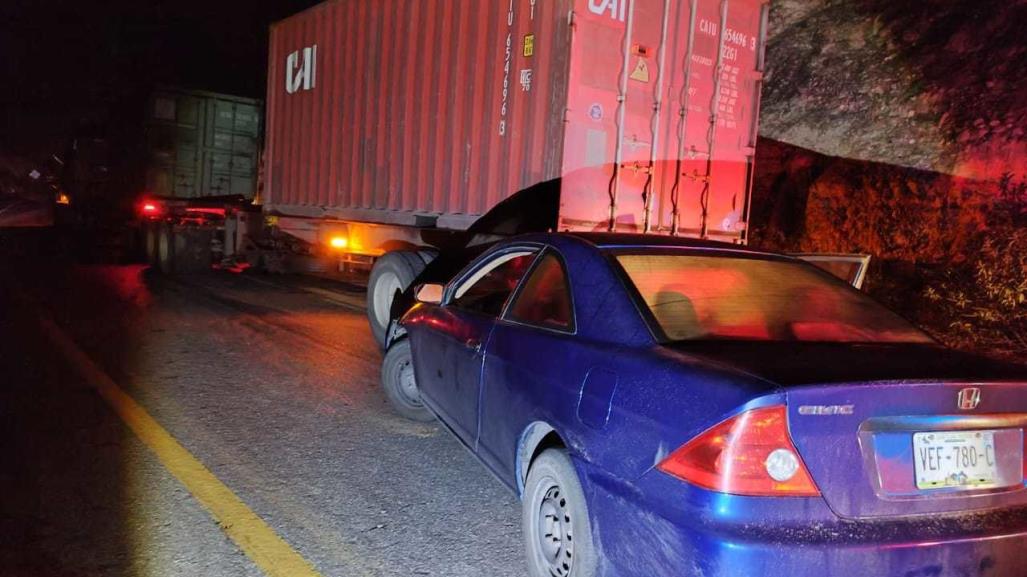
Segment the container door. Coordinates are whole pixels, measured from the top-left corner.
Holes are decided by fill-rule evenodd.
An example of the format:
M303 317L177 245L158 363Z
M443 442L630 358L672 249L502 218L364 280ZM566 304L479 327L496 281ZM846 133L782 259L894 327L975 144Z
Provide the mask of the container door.
M661 0L579 0L575 5L561 215L561 228L607 230L640 231L645 228L646 196L652 188L652 155L659 145L657 133L660 111L653 106L660 98L665 75L661 75L661 47L665 42L665 23L669 17L671 3Z
M221 196L230 194L232 177L231 172L231 154L227 151L210 150L204 152L204 176L205 180L204 185L204 189L205 195L214 196Z
M668 156L662 172L662 223L677 234L745 242L758 121L768 4L762 0L696 0L688 4L688 24L681 23L685 40L674 48L676 65L668 96L671 109L680 111L666 128L668 137Z
M259 125L258 108L252 105L221 99L213 99L208 102L207 113L211 120L207 126L206 142L208 149L205 153L205 188L206 194L217 196L236 194L251 197L255 192L255 163Z
M200 191L200 184L199 177L201 166L198 146L196 140L196 131L188 127L177 127L175 155L171 195L179 197L191 198L198 196Z
M200 195L202 183L201 177L202 165L201 151L202 145L202 132L204 113L201 100L191 96L180 96L177 100L177 110L175 132L175 150L174 173L172 183L172 195L179 197L192 198Z
M217 99L210 99L207 103L207 116L208 120L205 138L206 149L204 153L204 195L221 196L230 194L232 179L232 153L234 118L234 104L229 101Z
M233 138L231 148L231 172L232 176L229 194L237 194L249 197L255 196L256 190L257 159L258 157L259 111L257 107L237 103L235 107Z
M744 241L757 124L766 13L763 0L578 0L575 11L560 228L664 233Z

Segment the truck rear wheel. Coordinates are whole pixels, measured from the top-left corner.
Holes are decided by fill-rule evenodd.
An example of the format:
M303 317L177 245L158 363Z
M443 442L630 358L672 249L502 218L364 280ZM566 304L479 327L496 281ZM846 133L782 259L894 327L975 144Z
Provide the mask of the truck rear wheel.
M184 274L199 273L210 269L212 262L212 249L211 245L213 232L212 228L203 226L176 226L174 230L174 269L177 273Z
M159 271L167 275L196 273L210 269L212 256L211 249L212 230L204 227L177 226L169 223L161 223L157 226L156 239L156 264Z
M424 269L435 256L429 251L394 251L385 254L376 261L372 269L367 288L367 315L372 333L379 346L384 349L387 331L391 320L391 307L397 292L402 293Z
M144 254L145 262L151 265L157 265L158 245L158 230L159 224L154 222L146 222L144 225Z
M175 267L175 258L174 251L175 245L174 232L171 225L164 223L156 225L156 262L157 268L162 274L170 275L174 273Z

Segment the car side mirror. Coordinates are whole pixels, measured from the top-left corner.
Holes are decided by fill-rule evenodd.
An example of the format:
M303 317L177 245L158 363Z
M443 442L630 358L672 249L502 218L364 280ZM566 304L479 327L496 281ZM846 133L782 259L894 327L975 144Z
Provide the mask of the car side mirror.
M415 297L418 302L429 304L441 304L443 296L444 286L440 284L424 284L418 287L415 293Z

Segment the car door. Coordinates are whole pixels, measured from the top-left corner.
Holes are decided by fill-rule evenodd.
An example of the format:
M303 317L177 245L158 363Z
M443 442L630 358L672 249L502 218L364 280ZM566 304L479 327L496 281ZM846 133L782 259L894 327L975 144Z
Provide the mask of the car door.
M576 328L574 309L566 267L556 250L548 249L539 256L494 328L488 345L481 386L477 453L504 480L515 479L517 437L533 419L537 418L539 404L560 405L559 398L576 398L572 391L562 391L564 387L580 387L584 373L583 362L587 365L592 356L584 353L574 343Z
M481 376L485 348L496 320L537 254L537 248L518 246L493 252L474 263L447 288L443 304L435 309L411 331L419 389L425 402L466 444L473 447L476 440Z
M847 282L857 289L861 289L864 281L871 257L863 254L829 253L800 253L791 255L807 261Z

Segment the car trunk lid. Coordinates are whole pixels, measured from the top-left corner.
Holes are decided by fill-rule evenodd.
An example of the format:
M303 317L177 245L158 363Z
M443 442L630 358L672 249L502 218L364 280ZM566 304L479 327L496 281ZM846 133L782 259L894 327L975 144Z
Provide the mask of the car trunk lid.
M1027 382L931 381L886 381L794 387L786 392L790 431L793 441L829 506L841 517L864 518L952 513L1027 505L1027 492L1024 485L1024 430L1027 425Z
M664 343L666 347L689 357L718 364L728 369L745 373L777 386L787 388L801 385L904 380L1022 380L1027 381L1027 368L993 361L982 357L950 350L934 344L904 343L877 344L873 343L788 342L731 340L711 340L707 341L683 341Z
M689 358L710 364L784 394L788 405L789 429L793 442L828 504L840 517L867 518L979 510L994 507L1027 505L1027 494L1023 481L1023 432L1027 424L1027 368L999 362L929 344L886 344L725 341L668 342L665 346ZM915 459L918 448L925 449L928 434L941 446L966 432L987 432L994 448L1004 455L989 486L963 488L925 488L917 485ZM965 390L977 390L974 403L961 404L970 393Z

